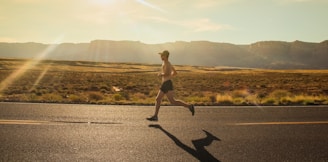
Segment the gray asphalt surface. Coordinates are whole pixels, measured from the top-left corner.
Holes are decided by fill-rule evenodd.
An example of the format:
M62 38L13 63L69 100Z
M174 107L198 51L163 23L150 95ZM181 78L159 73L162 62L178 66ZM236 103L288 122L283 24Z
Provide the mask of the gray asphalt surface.
M159 122L150 122L144 119L153 114L154 107L148 106L110 106L88 105L38 104L12 103L0 103L0 161L186 161L190 162L195 161L276 161L328 161L328 106L294 107L196 107L195 117L186 109L178 107L161 107Z

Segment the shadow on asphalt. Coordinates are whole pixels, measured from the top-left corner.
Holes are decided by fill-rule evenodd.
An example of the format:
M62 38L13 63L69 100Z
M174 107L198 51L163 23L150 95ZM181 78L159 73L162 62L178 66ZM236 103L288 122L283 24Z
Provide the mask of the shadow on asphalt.
M192 142L195 147L195 149L192 148L181 142L179 139L163 128L162 129L161 125L155 124L150 124L149 127L158 129L160 130L175 142L176 145L196 158L200 161L203 162L209 162L207 161L215 162L219 162L219 160L217 159L210 153L205 149L205 146L209 146L214 141L221 141L221 140L210 133L204 130L203 130L207 136L204 138L193 140L192 141Z

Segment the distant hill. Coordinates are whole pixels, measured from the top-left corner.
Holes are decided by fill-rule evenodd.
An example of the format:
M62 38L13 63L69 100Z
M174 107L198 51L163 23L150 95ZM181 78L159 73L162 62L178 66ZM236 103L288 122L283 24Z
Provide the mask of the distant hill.
M157 53L166 49L170 51L170 59L173 64L203 66L227 66L253 68L278 69L328 69L328 40L318 43L313 43L297 41L292 42L268 41L257 42L249 45L238 45L227 43L220 43L204 41L198 41L186 42L180 41L171 43L155 44L146 44L135 41L121 41L99 40L95 40L88 43L80 43L76 44L70 43L64 43L56 45L43 44L39 43L0 43L0 58L36 58L62 60L96 61L99 62L124 62L147 63L160 63L160 59Z

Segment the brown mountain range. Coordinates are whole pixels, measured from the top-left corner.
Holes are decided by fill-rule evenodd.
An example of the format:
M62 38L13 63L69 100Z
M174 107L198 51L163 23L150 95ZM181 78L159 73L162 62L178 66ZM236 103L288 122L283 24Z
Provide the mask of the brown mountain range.
M272 41L264 41L255 43L248 45L238 45L227 43L220 43L204 41L200 41L184 42L180 41L171 43L155 44L146 44L134 41L121 41L95 40L88 43L80 43L76 44L70 43L65 43L52 45L37 43L0 43L0 58L35 58L61 60L86 61L109 62L154 63L160 63L161 61L157 53L166 49L170 51L170 59L173 64L201 66L222 66L237 67L254 68L277 69L328 69L328 40L319 43L315 43L296 41L292 42Z

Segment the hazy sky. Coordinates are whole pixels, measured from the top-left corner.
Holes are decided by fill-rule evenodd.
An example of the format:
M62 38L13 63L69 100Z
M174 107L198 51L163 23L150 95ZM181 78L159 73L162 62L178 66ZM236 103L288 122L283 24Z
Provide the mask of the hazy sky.
M174 0L170 1L164 0L0 0L0 42L32 42L49 43L70 42L74 43L89 42L96 39L113 40L128 40L139 41L150 44L168 42L202 40L217 42L226 42L238 44L247 44L265 40L272 40L291 41L298 40L310 42L320 42L328 39L328 0Z

